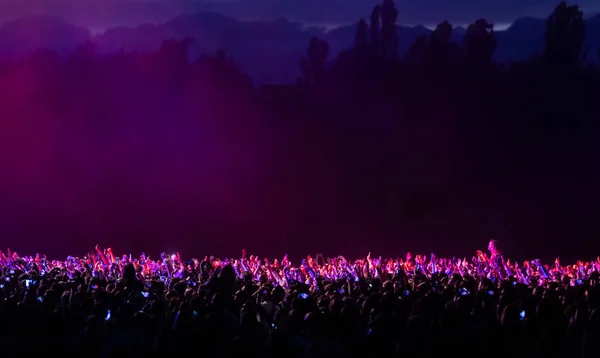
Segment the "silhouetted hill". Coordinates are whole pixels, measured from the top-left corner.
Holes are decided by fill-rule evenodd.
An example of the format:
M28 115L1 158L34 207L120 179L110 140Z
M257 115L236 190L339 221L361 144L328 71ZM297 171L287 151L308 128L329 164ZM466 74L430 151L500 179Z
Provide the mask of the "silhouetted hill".
M108 53L120 50L131 51L155 51L164 39L174 38L178 39L190 37L195 41L190 47L190 54L195 57L203 53L213 53L220 49L227 49L229 53L243 69L249 72L255 79L266 82L294 81L297 76L298 61L305 52L309 39L315 35L324 35L321 31L314 29L304 30L302 24L284 20L244 22L216 13L205 13L192 16L181 16L159 25L146 24L135 27L124 27L112 28L94 38L100 52Z
M219 49L226 49L236 62L258 82L265 83L293 82L297 78L300 58L304 55L309 39L316 35L326 40L330 46L330 59L336 56L340 51L353 45L355 34L355 25L339 27L329 31L315 27L306 28L300 23L284 20L244 22L218 13L204 13L195 15L184 15L160 24L143 24L133 27L115 27L93 37L101 54L119 51L147 52L156 50L165 39L182 39L188 37L195 40L190 49L190 54L195 57L203 53L213 53ZM0 52L5 55L14 56L42 48L52 49L62 54L69 52L79 44L91 38L87 30L74 26L54 17L31 17L5 24L0 29ZM494 55L497 61L505 62L528 58L543 51L546 20L528 17L518 19L506 31L498 31L498 48ZM589 59L595 59L600 40L600 14L586 19L587 31L586 44L589 49ZM411 27L399 26L399 53L404 54L416 38L432 31L422 26ZM452 41L462 43L465 32L464 28L456 27Z
M65 54L73 51L81 44L91 39L91 36L88 30L67 23L61 19L56 17L28 17L22 19L6 23L0 27L0 53L5 56L14 56L19 55L37 50L41 48L46 49L51 49L61 54Z
M496 60L503 62L514 61L522 59L526 59L536 54L543 52L544 46L544 39L546 28L546 20L528 17L524 17L516 20L506 31L498 32L498 48L495 54ZM588 60L596 60L596 51L600 43L600 15L596 15L586 19L586 34L585 45L589 50Z
M345 26L330 31L323 35L330 45L331 53L336 54L342 50L351 47L353 44L356 32L356 28L354 24L351 26ZM399 39L398 43L399 53L401 54L405 53L414 41L420 36L424 34L428 34L432 31L422 26L409 27L403 26L398 26Z
M516 20L506 31L502 31L498 33L498 47L495 56L498 61L514 61L531 57L532 55L542 53L544 49L544 39L546 28L545 20L528 17L524 17Z

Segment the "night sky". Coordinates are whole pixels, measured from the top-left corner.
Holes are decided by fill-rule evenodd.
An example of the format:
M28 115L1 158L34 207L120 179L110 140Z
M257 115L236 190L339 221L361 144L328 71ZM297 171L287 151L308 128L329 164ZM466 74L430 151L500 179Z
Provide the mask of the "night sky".
M0 20L5 21L31 14L49 14L59 16L78 25L94 29L101 29L108 26L137 24L141 22L150 22L163 21L182 13L196 13L200 11L218 11L237 18L250 20L283 18L313 24L346 24L355 23L360 17L368 17L371 8L379 2L375 0L349 1L337 0L201 0L194 1L170 0L5 0L0 0ZM429 25L448 20L456 24L466 24L477 18L484 17L493 22L505 24L523 16L546 17L557 2L552 0L490 0L486 1L468 0L447 1L443 0L405 0L397 2L400 23L412 25L420 24ZM593 0L583 0L577 2L587 15L600 11L600 4Z

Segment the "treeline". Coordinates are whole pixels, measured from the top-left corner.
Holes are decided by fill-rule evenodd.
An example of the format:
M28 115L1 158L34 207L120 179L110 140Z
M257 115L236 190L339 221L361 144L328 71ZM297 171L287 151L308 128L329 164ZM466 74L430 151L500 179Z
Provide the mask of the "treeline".
M360 201L362 210L356 218L371 216L384 231L430 240L446 236L466 241L465 247L488 235L507 238L514 251L533 252L541 243L552 240L556 252L576 252L573 242L584 245L585 239L599 233L590 213L597 212L600 193L596 184L600 177L595 165L599 157L599 130L600 68L586 60L592 50L584 47L585 25L582 12L576 5L559 4L548 17L544 53L526 61L507 64L493 63L497 40L493 25L481 18L467 27L463 44L450 42L453 26L444 20L430 35L419 38L403 58L397 55L396 9L392 0L386 0L374 8L369 21L360 20L356 28L355 46L328 62L328 45L320 39L312 39L300 64L302 71L297 86L312 88L311 112L302 117L315 131L328 133L325 140L335 155L331 163L344 162L346 192L351 192L349 207Z
M491 61L497 43L493 25L482 19L467 27L464 46L450 42L452 25L444 21L430 35L418 39L404 58L397 55L396 9L392 0L386 0L374 9L369 20L358 22L355 46L330 60L327 42L314 38L301 62L299 83L258 89L224 52L190 61L187 51L189 40L167 40L159 51L149 54L119 53L99 58L90 42L65 61L50 52L41 51L0 65L0 94L2 188L20 208L15 217L25 216L52 217L56 228L75 227L71 236L97 237L133 231L164 238L176 235L220 237L230 240L203 242L202 252L249 244L233 237L285 238L287 251L341 251L331 235L356 240L352 250L428 250L446 240L461 238L460 246L469 252L487 236L502 238L509 249L518 247L522 255L539 254L540 241L561 237L583 238L598 233L592 213L598 211L598 128L600 89L600 71L585 62L584 23L578 6L558 5L548 19L545 54L527 61L502 66ZM581 250L564 241L553 248L564 256ZM26 232L25 225L15 218L13 231ZM282 253L280 248L260 249L265 255ZM371 235L380 238L375 245L363 239ZM81 240L82 250L97 243ZM123 250L140 250L136 242ZM118 218L127 211L128 220ZM447 246L448 254L458 248ZM157 240L157 250L165 249Z

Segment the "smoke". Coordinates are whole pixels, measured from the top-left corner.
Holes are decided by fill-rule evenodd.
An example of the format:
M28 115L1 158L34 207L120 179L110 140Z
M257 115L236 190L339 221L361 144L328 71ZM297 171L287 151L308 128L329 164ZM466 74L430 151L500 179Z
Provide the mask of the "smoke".
M267 157L262 120L258 106L212 76L202 76L202 80L175 84L163 81L161 77L177 66L156 65L156 55L134 56L134 66L128 67L126 58L98 60L89 71L75 60L65 64L39 54L18 64L7 64L0 76L0 88L4 103L0 110L0 189L4 197L0 208L3 218L0 222L0 230L10 243L27 252L34 249L64 253L70 245L77 251L88 249L97 242L110 242L125 249L140 249L138 240L146 240L150 250L164 247L164 240L189 240L205 232L215 232L226 223L241 225L262 220L265 211L253 193L264 179Z

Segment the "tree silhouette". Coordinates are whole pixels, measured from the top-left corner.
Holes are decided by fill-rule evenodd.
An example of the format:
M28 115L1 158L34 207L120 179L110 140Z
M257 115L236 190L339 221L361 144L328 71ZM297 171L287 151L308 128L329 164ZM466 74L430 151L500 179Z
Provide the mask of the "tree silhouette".
M239 68L232 57L229 57L226 50L220 49L213 55L202 54L198 60L194 64L199 70L217 77L221 81L226 82L231 85L245 91L252 87L252 79Z
M358 53L364 55L368 50L369 45L368 30L368 25L364 19L360 19L360 20L357 24L355 37L354 48Z
M453 27L447 20L437 25L435 30L431 33L431 39L432 43L434 43L439 47L446 46L449 42L452 35Z
M578 65L585 60L585 55L583 49L583 45L585 34L585 23L583 19L583 14L577 5L567 6L566 2L561 2L554 10L548 18L546 25L545 50L544 56L549 64L570 67Z
M396 23L398 15L398 11L393 0L384 0L381 5L377 5L373 8L370 19L370 24L371 46L373 53L377 56L385 59L398 58L398 42L397 27Z
M423 65L427 63L429 59L429 47L430 43L427 35L420 35L411 45L407 53L407 59L411 65Z
M68 69L73 77L81 76L82 78L86 78L90 80L95 77L94 67L97 55L96 54L96 49L97 45L90 41L88 41L78 46L76 50L69 58L69 65Z
M97 44L91 41L86 41L85 43L79 46L78 47L76 51L76 55L87 58L94 58L96 53Z
M466 47L466 65L471 68L475 69L479 69L487 67L492 64L493 58L493 53L497 46L497 38L495 34L493 24L489 23L484 19L478 19L475 23L468 26L465 37Z
M307 52L307 56L301 59L301 69L302 75L299 81L301 84L313 85L318 83L322 80L325 73L325 65L329 52L329 44L324 40L314 37L310 40Z
M398 15L398 11L393 0L384 0L380 10L381 18L381 53L386 58L397 58L398 42L397 26L396 23Z
M371 45L372 50L375 56L379 56L381 49L381 25L380 21L381 13L381 5L376 5L373 9L370 18L369 28Z
M166 61L171 61L180 65L186 64L190 62L189 53L189 46L195 41L191 38L187 38L180 40L172 39L163 41L160 48L159 53Z
M429 38L425 35L420 36L412 45L408 54L408 58L411 63L419 63L429 68L429 70L444 69L448 69L448 66L459 63L461 51L457 44L451 42L453 27L448 21L444 21L436 26L436 29L430 34Z

